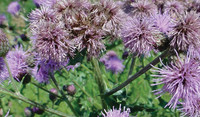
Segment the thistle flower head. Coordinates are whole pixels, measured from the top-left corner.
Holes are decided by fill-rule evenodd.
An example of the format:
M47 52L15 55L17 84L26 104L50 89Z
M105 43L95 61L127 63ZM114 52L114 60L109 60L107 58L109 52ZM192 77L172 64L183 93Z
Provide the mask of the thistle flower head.
M116 37L120 35L117 34L119 34L118 32L120 28L121 24L123 18L126 17L124 13L122 11L120 7L121 6L119 6L112 0L100 0L100 2L95 4L96 5L93 5L92 9L91 13L92 11L92 16L95 16L93 17L92 18L94 22L97 26L102 26L102 29L108 34L110 34Z
M12 2L8 5L7 11L13 15L17 15L19 13L20 7L19 3L16 1Z
M38 58L36 66L32 69L32 74L36 80L40 83L49 83L50 75L50 73L52 73L57 70L62 69L60 68L64 67L68 64L68 60L67 60L63 62L57 62L53 60L47 60L49 61L44 60L40 60L40 58Z
M185 58L182 59L177 53L177 59L175 62L171 62L171 64L166 66L163 64L164 67L162 69L160 68L155 68L157 69L152 71L159 73L158 75L153 75L151 76L158 77L158 79L154 79L155 84L152 84L152 86L157 85L164 84L164 85L161 90L156 90L155 93L157 95L161 95L167 92L169 92L172 96L170 100L166 106L172 107L174 110L178 103L179 104L180 104L180 100L183 100L185 103L189 99L191 99L191 95L196 95L200 96L200 78L199 80L200 71L199 67L200 63L194 59L189 57L189 53Z
M113 51L108 51L105 56L104 55L101 59L100 57L100 62L104 63L105 66L107 70L110 70L111 72L116 74L123 71L124 67L123 63L122 62L118 57L116 53Z
M145 54L143 55L148 55L151 50L155 48L153 47L156 46L156 41L157 41L154 36L157 32L157 31L153 25L153 23L149 21L151 20L146 19L142 20L135 18L130 18L129 20L125 22L122 28L121 33L124 44L125 47L129 49L131 53L136 53L136 55L140 55Z
M86 11L87 8L88 10L91 6L91 4L87 1L89 0L59 0L59 2L58 0L54 6L57 12L63 14L68 17L68 16L73 15L74 12L81 11Z
M179 13L177 14L182 13L183 13L184 9L185 9L182 2L175 0L170 0L172 1L167 1L165 4L165 12L169 13L170 15L174 15L174 13Z
M152 15L157 13L157 9L156 5L151 2L150 2L147 0L138 0L137 2L133 2L132 5L134 7L133 14L135 16L138 18L142 18L151 16Z
M183 50L183 51L188 49L189 45L193 45L194 47L198 47L200 43L200 38L199 40L200 34L200 23L199 14L192 12L188 13L185 15L179 17L182 19L178 20L174 20L174 27L173 25L172 30L169 34L172 39L170 43L170 46L178 50Z
M120 109L116 109L113 107L114 108L108 111L104 110L105 114L102 112L103 117L129 117L130 109L129 108L125 109L125 106L122 111L121 106L121 104L119 108Z
M18 81L21 81L24 76L28 74L28 65L26 63L26 57L29 56L25 53L27 52L24 52L22 48L20 48L16 47L15 50L9 51L7 55L6 56L7 62L8 60L8 65L11 71L11 73L14 79ZM6 80L9 76L9 74L7 69L4 65L4 68L0 75L1 77L2 78Z
M69 37L68 32L62 29L62 25L60 24L49 22L39 22L36 27L32 29L32 34L34 37L33 44L34 42L34 47L39 56L40 57L45 60L49 60L51 59L57 62L62 62L67 60L69 55L73 56L74 48L73 43L68 39Z
M77 13L77 14L72 17L74 18L68 19L67 18L68 24L68 26L71 33L70 34L70 38L72 39L76 46L78 51L82 51L82 50L86 49L88 57L89 58L91 58L93 56L98 57L101 51L105 49L104 43L103 43L102 39L105 34L105 32L100 29L99 29L95 26L91 24L90 19L86 14L82 13Z
M1 29L0 32L0 57L2 57L6 55L9 50L9 43L7 38L5 34Z
M36 22L35 23L42 21L50 21L54 22L57 21L58 16L54 10L47 6L41 6L40 9L33 10L30 14L29 16L29 20L31 23L31 25L34 25L32 23Z
M4 14L0 14L0 24L1 26L6 19L6 16Z
M153 16L153 20L156 27L162 32L167 34L172 28L173 25L171 21L170 16L166 13L162 14L158 13L160 14L156 14Z
M33 0L33 1L37 8L41 7L42 6L46 6L51 7L55 4L57 0Z

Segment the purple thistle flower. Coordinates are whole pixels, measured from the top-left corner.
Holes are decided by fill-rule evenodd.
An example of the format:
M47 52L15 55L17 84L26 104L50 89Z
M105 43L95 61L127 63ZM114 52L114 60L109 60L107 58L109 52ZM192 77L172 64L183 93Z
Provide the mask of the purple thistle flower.
M1 26L6 19L6 16L4 14L0 14L0 24Z
M115 109L113 105L113 109L112 109L108 111L104 110L104 113L102 112L103 117L129 117L130 109L129 108L125 109L125 106L122 111L121 106L121 104L119 108L120 109Z
M122 28L121 33L124 44L125 47L129 49L131 53L136 53L136 55L141 55L143 54L148 55L151 50L156 46L156 41L157 41L154 36L157 32L158 35L158 31L153 27L153 23L149 20L147 19L141 20L137 18L130 18L129 20L125 22Z
M104 31L108 34L110 34L116 37L120 36L119 35L119 31L121 24L121 23L126 16L121 9L119 5L118 5L112 0L100 0L100 2L94 5L93 6L92 11L91 11L93 16L95 16L91 19L93 19L95 25L100 26L102 26L103 31Z
M60 13L65 14L66 17L67 15L67 17L73 14L73 12L81 11L85 11L87 8L87 10L90 9L91 5L88 1L89 0L58 0L56 4L54 5L57 12Z
M170 1L166 1L165 6L164 4L165 10L165 12L173 16L173 15L177 15L175 13L179 14L184 12L185 7L183 6L182 2L176 0L172 0Z
M172 27L173 25L171 21L170 16L166 13L162 14L158 13L160 14L156 14L153 16L153 20L156 27L162 32L167 34L171 29L172 31Z
M183 111L182 112L181 116L182 115L183 116L194 117L198 117L200 114L200 107L199 103L200 101L200 97L195 94L191 94L193 95L189 96L189 98L182 103L181 102L182 106L179 110Z
M23 51L22 48L20 48L16 47L15 50L11 51L10 50L6 56L7 62L8 60L8 65L11 71L11 73L14 79L18 81L21 81L23 77L27 74L28 74L28 66L26 62L26 59L28 55L27 56L26 52ZM2 72L0 73L0 77L5 80L8 78L9 78L9 74L7 69L5 65L4 68Z
M185 15L178 17L182 19L178 20L176 20L174 21L174 25L172 30L169 34L172 39L170 43L170 46L178 50L188 50L189 45L191 45L195 47L198 47L200 42L199 38L200 36L200 23L199 14L198 14L194 12L190 12Z
M142 18L152 16L152 15L157 13L158 11L157 10L157 6L151 2L150 2L147 0L138 0L137 2L133 2L131 5L134 7L133 14L135 16L138 18Z
M44 61L46 60L38 60L36 65L32 70L32 74L36 80L40 83L49 83L50 75L49 73L53 73L53 72L62 68L63 67L67 66L68 62L68 60L63 62L56 62L53 60Z
M8 5L8 7L7 11L13 15L17 15L19 13L20 7L19 3L16 1L12 2Z
M49 74L48 67L47 69L44 65L43 67L41 64L39 68L37 64L34 68L33 70L32 68L32 74L36 80L40 83L49 83L50 75Z
M51 7L55 4L57 0L33 0L33 1L37 8L40 8L42 6L46 6Z
M32 28L32 33L34 37L33 41L34 47L39 56L42 60L53 60L57 62L63 62L67 60L70 54L72 57L74 54L74 48L73 44L69 39L69 35L63 28L62 24L59 24L51 22L38 22L36 27L34 28Z
M194 47L193 45L189 45L188 52L192 58L194 58L200 60L200 47Z
M111 72L116 74L123 71L124 67L123 63L122 62L118 57L114 51L111 51L107 52L105 56L103 56L100 60L100 62L104 63L105 66L107 70L110 70Z
M164 67L162 69L160 68L156 68L152 71L159 73L158 75L153 75L151 76L158 77L158 79L153 79L153 83L154 82L156 83L151 86L164 84L164 85L161 90L156 90L155 93L156 95L160 95L160 96L165 93L168 92L172 95L172 97L166 106L168 106L171 108L175 109L177 105L182 103L178 102L182 99L184 101L183 103L190 100L192 95L195 96L200 96L200 81L199 77L200 73L199 65L200 65L199 61L197 61L189 56L189 54L184 58L182 59L177 53L177 57L176 61L167 66L166 66L162 63Z
M33 26L38 24L34 24L35 21L36 23L40 21L50 21L54 22L57 21L58 16L55 15L57 15L55 11L49 7L47 6L41 6L40 9L37 9L31 12L29 16L29 20Z
M41 1L43 0L33 0L34 3L37 8L39 8L41 4Z

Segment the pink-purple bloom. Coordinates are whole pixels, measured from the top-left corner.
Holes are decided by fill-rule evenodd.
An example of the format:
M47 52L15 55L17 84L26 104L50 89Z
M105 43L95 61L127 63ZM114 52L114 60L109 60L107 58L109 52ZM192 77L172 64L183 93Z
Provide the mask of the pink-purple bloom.
M129 117L130 111L130 109L129 108L125 109L125 106L122 111L121 104L119 108L120 109L115 109L113 105L113 109L111 109L108 111L104 110L104 112L102 112L103 117Z
M125 47L128 48L131 53L135 53L137 55L148 55L151 50L154 49L155 46L157 46L156 41L157 43L157 39L154 37L156 33L157 34L158 34L158 30L153 26L154 24L150 21L152 20L145 19L141 20L137 18L129 18L124 24L122 28L121 33L124 44Z
M152 86L157 85L161 85L161 84L165 85L160 90L156 90L154 91L156 95L161 95L167 92L171 94L172 96L170 100L166 106L168 106L171 108L175 109L177 105L183 103L187 104L189 100L190 101L193 101L191 100L192 98L190 97L199 97L200 95L200 78L199 80L200 70L199 65L200 65L199 61L196 60L192 58L190 58L189 53L186 57L182 58L177 54L177 59L170 63L172 64L166 66L166 65L163 64L163 68L155 68L153 71L158 73L158 75L151 75L158 78L153 80L154 84L152 84ZM181 101L182 99L182 103Z
M29 16L29 19L32 24L30 25L32 26L36 25L35 23L42 21L50 21L54 22L58 20L57 19L56 12L54 10L47 6L41 6L40 9L37 9L31 12Z
M122 62L123 61L119 59L117 55L114 51L108 51L105 56L103 56L100 60L100 62L104 63L105 66L107 70L110 70L111 72L116 74L122 72L124 68L124 66Z
M58 24L51 22L40 22L39 25L38 25L34 28L33 29L32 33L34 37L33 41L34 45L34 47L40 58L45 60L49 60L51 59L57 62L63 62L67 60L70 55L73 56L74 48L73 44L69 39L69 33L64 30L62 30L62 24Z
M33 0L33 1L37 8L41 7L42 6L47 6L52 7L56 2L56 0Z
M162 13L157 13L159 14L155 14L153 17L153 20L155 24L156 27L162 32L167 34L172 28L173 24L171 20L170 14L169 16L167 13L161 14Z
M4 14L0 14L0 24L1 26L6 19L6 16Z
M164 6L165 6L165 12L171 14L169 15L174 15L184 12L185 7L183 6L183 2L175 0L170 0L172 1L167 1Z
M28 74L29 69L28 68L28 64L27 66L26 60L27 56L28 56L25 51L22 50L24 49L16 47L15 50L9 51L7 55L6 56L7 62L8 60L8 65L11 71L11 73L14 79L18 81L21 81L24 76ZM5 80L8 78L9 78L9 74L7 69L5 65L3 69L4 70L0 73L0 77Z
M170 44L171 47L177 49L177 50L181 50L183 51L188 50L189 46L190 45L191 45L196 48L199 47L200 41L199 36L200 38L200 21L199 17L200 15L194 12L190 12L184 15L180 15L179 18L181 19L174 20L174 25L172 29L172 31L170 31L169 36L172 37Z
M49 83L50 77L50 73L55 73L53 72L62 68L62 67L66 67L68 63L68 60L67 60L63 62L57 62L53 60L47 60L49 61L42 60L38 60L35 62L37 62L36 66L32 69L32 74L36 80L40 83Z
M13 15L17 15L19 12L20 8L21 8L19 3L16 1L12 2L8 5L8 7L7 11Z
M133 12L133 16L134 16L138 18L143 18L151 16L154 14L155 14L159 11L157 11L157 6L151 2L147 0L136 0L138 1L134 2L131 4L134 8L135 9L131 12Z

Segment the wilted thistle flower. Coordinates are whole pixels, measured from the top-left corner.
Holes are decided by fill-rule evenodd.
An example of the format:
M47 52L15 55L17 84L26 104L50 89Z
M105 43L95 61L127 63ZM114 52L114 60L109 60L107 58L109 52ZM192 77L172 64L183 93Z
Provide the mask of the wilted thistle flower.
M0 14L0 24L1 26L6 19L6 16L4 14Z
M91 18L94 25L98 26L102 26L103 31L107 32L106 33L114 36L117 37L119 36L119 30L121 26L121 23L126 16L120 7L112 0L99 0L101 1L93 5L91 13Z
M162 32L167 34L172 28L173 24L172 25L171 17L166 13L162 14L158 13L159 14L155 14L153 17L153 21L156 27Z
M73 56L74 54L74 47L73 43L69 40L69 33L62 29L62 24L60 24L49 22L39 22L36 27L32 29L32 34L34 38L33 41L34 47L40 58L45 60L49 60L51 59L57 62L62 62L67 60L70 55Z
M131 5L134 7L133 14L135 16L138 18L142 18L152 16L152 15L157 13L158 11L157 10L157 6L151 2L147 0L139 0L137 1L132 3Z
M81 12L78 12L69 18L70 19L64 20L68 22L66 25L68 25L68 29L70 32L70 36L69 38L74 42L76 47L78 51L81 51L85 49L87 52L88 58L94 57L98 57L101 51L104 50L105 50L105 46L102 40L102 39L105 34L106 33L102 30L98 28L94 25L91 24L91 20L90 19L84 11L79 11Z
M200 38L199 40L200 34L200 23L199 14L198 14L194 12L191 12L180 16L180 20L174 20L174 25L172 29L169 34L172 39L170 43L170 46L175 49L185 51L183 50L188 50L188 46L191 45L195 46L193 47L198 47L200 43Z
M0 57L4 57L6 55L9 50L9 43L7 38L5 34L1 29L0 32Z
M164 84L164 85L161 90L156 90L155 93L156 95L160 95L160 96L165 93L168 92L172 95L172 97L166 106L168 106L171 108L175 109L178 103L179 104L180 104L180 100L186 101L190 101L191 97L198 95L199 98L200 94L199 96L200 92L200 78L199 80L200 70L199 65L200 65L199 61L196 60L192 58L190 58L189 54L184 58L180 58L177 53L177 59L169 65L165 66L162 62L163 66L163 68L156 68L152 71L159 73L158 75L153 75L151 76L158 77L158 79L153 79L153 83L154 82L156 83L151 86Z
M26 55L26 51L25 53L22 48L20 48L16 47L15 50L11 51L10 50L6 56L7 62L8 60L8 65L11 71L11 73L14 79L19 82L23 79L22 78L28 74L28 66L26 62L26 57L29 55ZM7 69L4 65L4 68L0 75L0 77L6 80L9 76L9 74Z
M104 56L99 60L105 65L106 69L111 71L113 71L111 72L116 74L123 71L124 67L123 63L122 62L118 57L116 53L114 51L111 51L107 52L105 56Z
M19 3L16 1L12 2L8 5L8 7L7 11L13 15L17 15L19 13L20 7Z
M164 6L165 8L165 12L173 16L174 15L178 14L183 13L185 9L182 2L175 0L169 0L171 1L167 1Z
M59 0L56 2L57 3L53 5L54 7L57 12L62 14L63 16L63 18L67 19L71 17L71 15L72 17L75 12L75 14L79 11L85 11L89 9L90 9L91 5L88 1L89 0Z
M153 27L153 23L149 21L151 20L146 19L142 20L135 18L130 18L129 20L125 22L122 28L121 33L124 44L125 47L129 49L131 53L136 53L136 55L140 55L145 54L143 55L148 55L151 50L156 46L156 41L157 41L154 36L158 31Z
M125 106L122 111L121 106L121 104L119 108L120 109L115 109L113 105L113 109L110 110L106 112L106 110L104 110L104 113L102 112L103 117L129 117L130 111L130 109L129 108L125 109Z

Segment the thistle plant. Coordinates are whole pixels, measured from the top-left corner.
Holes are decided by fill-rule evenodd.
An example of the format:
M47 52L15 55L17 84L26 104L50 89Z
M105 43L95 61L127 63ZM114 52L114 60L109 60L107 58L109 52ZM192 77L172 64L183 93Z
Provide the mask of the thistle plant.
M148 116L185 116L196 117L200 116L200 107L199 102L200 92L200 82L199 78L200 72L200 38L200 31L199 2L195 0L123 0L116 1L112 0L39 0L27 1L23 1L5 2L6 6L4 12L0 13L0 31L0 92L2 95L0 101L0 108L3 112L0 116L7 116L6 113L9 109L9 115L24 116L22 115L31 116L37 115L42 116L87 117L91 116L115 117ZM16 105L19 111L15 111ZM19 25L15 25L16 21Z

